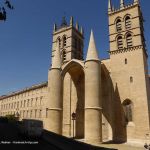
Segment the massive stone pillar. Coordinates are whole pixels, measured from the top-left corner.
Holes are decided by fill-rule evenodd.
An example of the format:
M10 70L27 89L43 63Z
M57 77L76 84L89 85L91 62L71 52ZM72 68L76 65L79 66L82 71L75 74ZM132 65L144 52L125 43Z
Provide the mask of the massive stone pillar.
M49 130L58 134L62 134L62 85L61 68L61 61L59 48L57 48L56 52L55 50L55 55L52 64L52 66L49 72L48 83L48 115L47 126L48 130Z
M88 141L102 141L102 117L101 98L101 87L100 89L101 81L101 75L100 70L101 72L100 65L100 61L98 58L98 56L94 39L93 32L91 32L91 34L89 46L87 56L85 63L85 140Z

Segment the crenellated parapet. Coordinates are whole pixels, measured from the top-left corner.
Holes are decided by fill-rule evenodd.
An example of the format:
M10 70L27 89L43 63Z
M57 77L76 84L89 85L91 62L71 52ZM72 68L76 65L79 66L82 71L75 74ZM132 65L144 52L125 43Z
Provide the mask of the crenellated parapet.
M120 7L119 8L115 8L114 5L113 5L111 0L109 0L108 5L108 13L109 15L120 12L121 11L125 11L123 10L128 9L136 6L139 5L139 0L134 0L134 2L130 4L126 5L125 6L124 0L120 0Z
M83 35L83 27L82 26L80 27L77 21L74 26L74 19L72 15L70 18L70 23L67 22L65 17L62 18L62 21L60 25L58 25L55 23L54 25L53 34L63 31L64 29L68 30L67 29L73 28L77 31L82 35Z

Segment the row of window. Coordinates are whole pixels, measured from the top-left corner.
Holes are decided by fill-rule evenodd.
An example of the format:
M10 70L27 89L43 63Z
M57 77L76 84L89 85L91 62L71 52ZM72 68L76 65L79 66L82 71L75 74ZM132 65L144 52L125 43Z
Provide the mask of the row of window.
M133 45L132 37L131 33L128 33L126 36L126 44L127 48L134 46ZM117 39L118 50L119 49L123 49L124 48L123 39L122 35L119 35Z
M42 110L40 109L41 110L36 109L34 110L26 110L20 111L20 118L42 118Z
M28 96L32 96L32 95L41 93L46 89L43 88L39 88L41 89L38 89L31 91L26 92L19 94L9 97L4 100L2 100L2 103L5 101L13 100L21 98Z
M21 108L28 107L39 106L43 105L43 97L42 96L40 97L38 99L38 97L34 99L32 98L33 99L24 100L20 101L7 104L2 104L1 107L2 110L9 109L15 109L20 107Z
M22 118L42 118L42 110L40 109L36 109L34 110L24 110L17 112L19 113L19 117ZM2 112L1 114L2 116L9 115L16 115L16 112L14 111L10 111L12 112Z
M118 18L116 22L116 31L118 32L122 31L122 22L120 18ZM127 30L131 28L131 20L130 16L126 16L125 21L125 27Z

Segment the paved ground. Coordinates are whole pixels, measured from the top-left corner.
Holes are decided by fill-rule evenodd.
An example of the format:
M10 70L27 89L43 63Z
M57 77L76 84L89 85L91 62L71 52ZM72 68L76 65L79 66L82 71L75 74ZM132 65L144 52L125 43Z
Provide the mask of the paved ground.
M102 146L108 148L115 148L119 150L144 150L144 147L138 147L140 146L136 147L138 146L133 146L125 144L101 144L98 146Z
M145 142L143 145L141 143L140 145L138 144L139 145L135 144L131 143L133 144L124 143L126 144L112 144L112 142L108 143L110 144L106 143L108 144L102 144L98 143L100 144L96 143L93 143L94 145L107 148L113 148L119 150L145 150L144 147Z

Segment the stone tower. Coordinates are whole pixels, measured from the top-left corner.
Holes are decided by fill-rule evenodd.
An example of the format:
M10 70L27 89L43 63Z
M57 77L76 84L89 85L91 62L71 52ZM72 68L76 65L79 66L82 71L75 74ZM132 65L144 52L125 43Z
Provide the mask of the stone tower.
M58 134L62 134L62 85L61 68L61 59L60 54L59 45L57 44L54 57L53 60L51 68L49 71L48 76L48 92L47 109L47 118L46 129L54 132Z
M54 24L53 37L52 54L52 63L53 61L54 53L56 48L57 42L59 45L59 47L61 55L62 64L63 64L71 60L72 59L77 59L82 60L83 58L83 38L84 40L83 33L84 35L82 26L79 30L79 26L77 22L75 26L74 25L73 17L70 18L70 24L68 25L66 20L64 16L62 19L62 22L59 28L56 24Z
M70 82L71 78L67 72L63 77L63 67L72 60L75 59L79 61L83 61L83 41L84 39L83 34L83 30L82 26L79 30L79 26L77 22L75 27L73 21L73 17L70 18L70 24L68 25L66 20L63 16L62 21L60 27L55 24L54 25L53 35L52 54L52 60L51 67L48 74L48 87L47 112L47 121L46 125L48 126L45 128L56 133L61 134L65 134L65 135L67 129L64 129L65 127L64 123L65 113L64 111L69 109L64 109L65 105L64 103L65 99L64 93L65 89L69 84L68 83ZM69 93L70 88L68 88L66 93ZM67 95L66 99L69 100L68 95ZM67 84L66 86L65 82L66 80ZM67 131L68 132L70 133L72 131ZM71 130L71 127L68 128Z
M124 141L132 139L144 139L146 134L149 132L149 103L150 99L149 94L149 83L148 74L147 59L148 57L145 42L144 35L143 22L143 18L139 2L138 0L134 0L132 4L126 6L124 0L120 0L120 9L114 9L111 0L109 0L108 10L109 22L109 29L110 49L109 54L110 52L111 70L111 77L113 82L114 90L114 122L115 126L114 133L114 140L120 141Z
M91 31L89 46L85 63L85 140L90 141L97 141L101 142L102 140L102 107L101 88L101 63L98 57L98 54L94 38L93 32Z

